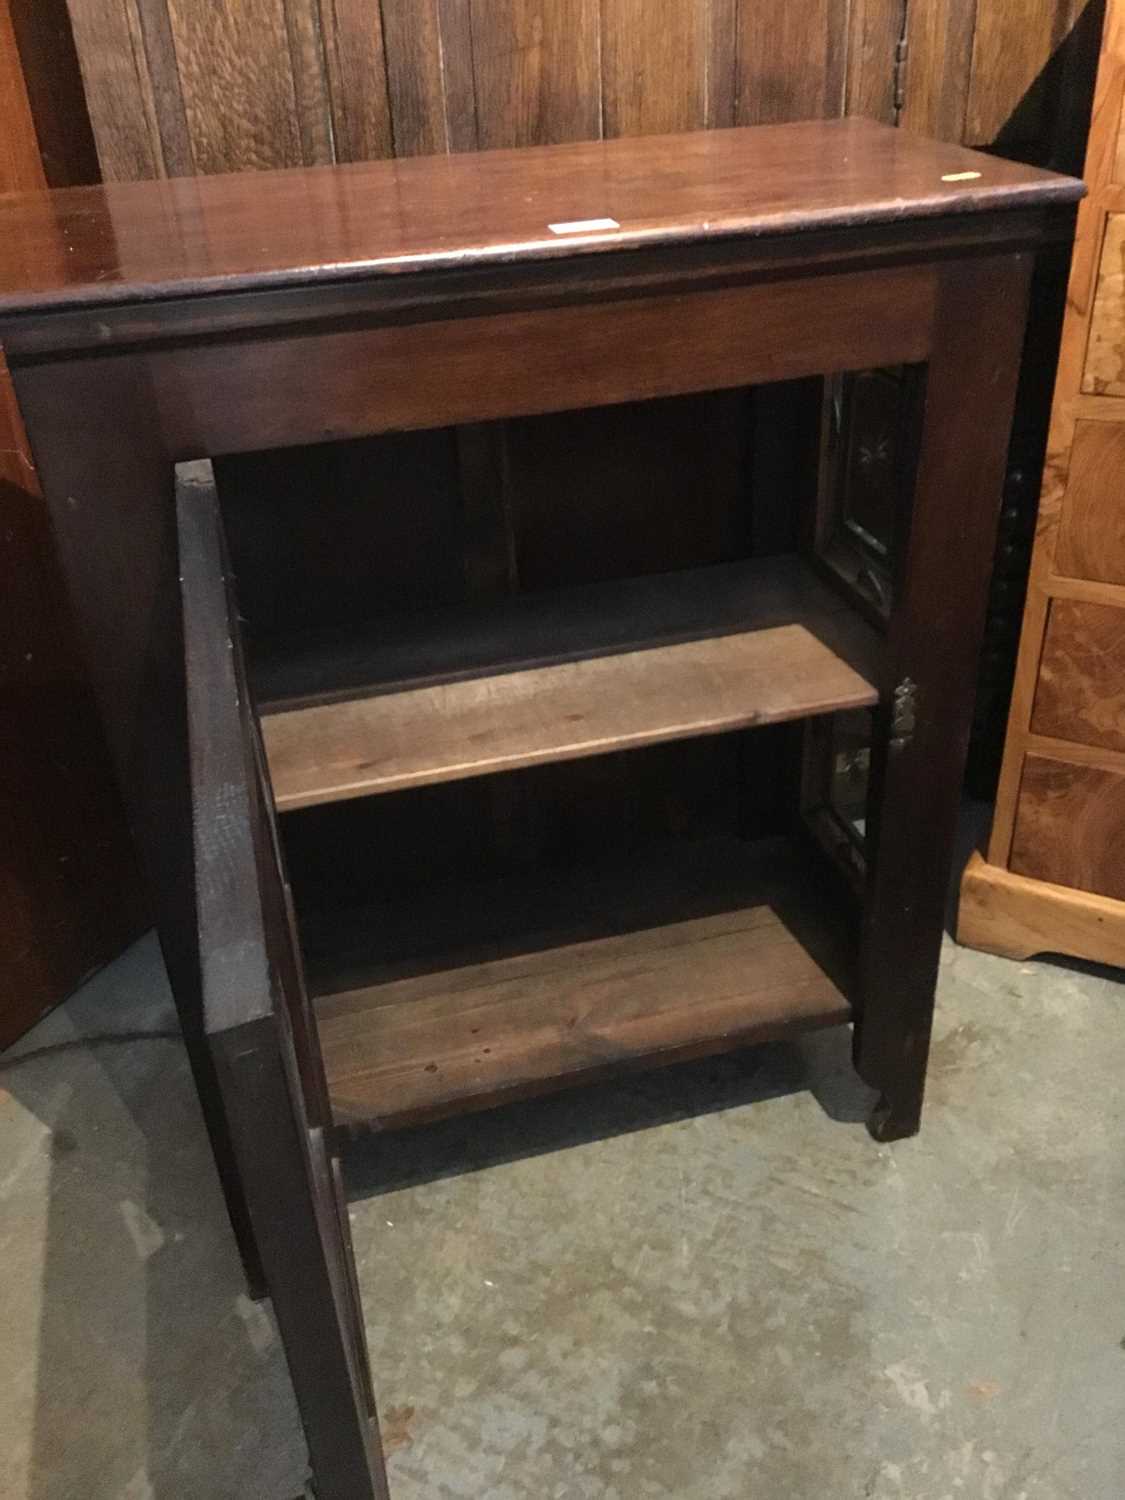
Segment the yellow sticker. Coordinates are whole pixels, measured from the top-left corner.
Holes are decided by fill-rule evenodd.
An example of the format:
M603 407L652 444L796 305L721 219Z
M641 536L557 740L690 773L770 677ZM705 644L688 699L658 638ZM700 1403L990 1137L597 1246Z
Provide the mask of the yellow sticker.
M945 182L956 182L972 180L981 178L982 172L970 170L968 171L957 172L942 174L941 180Z

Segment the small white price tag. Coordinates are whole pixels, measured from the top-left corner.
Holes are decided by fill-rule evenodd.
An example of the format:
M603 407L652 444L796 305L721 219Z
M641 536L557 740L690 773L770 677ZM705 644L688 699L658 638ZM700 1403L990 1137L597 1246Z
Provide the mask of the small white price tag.
M602 218L554 223L547 226L552 233L558 235L566 235L620 229L620 224L614 218Z

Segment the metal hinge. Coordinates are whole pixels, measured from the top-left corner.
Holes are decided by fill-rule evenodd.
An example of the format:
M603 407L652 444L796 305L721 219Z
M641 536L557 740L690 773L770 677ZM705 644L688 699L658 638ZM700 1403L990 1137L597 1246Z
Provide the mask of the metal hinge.
M908 51L908 39L904 34L896 43L893 78L893 105L897 124L905 104Z
M890 749L892 753L896 753L907 747L912 741L916 726L917 686L908 675L894 690L892 711Z

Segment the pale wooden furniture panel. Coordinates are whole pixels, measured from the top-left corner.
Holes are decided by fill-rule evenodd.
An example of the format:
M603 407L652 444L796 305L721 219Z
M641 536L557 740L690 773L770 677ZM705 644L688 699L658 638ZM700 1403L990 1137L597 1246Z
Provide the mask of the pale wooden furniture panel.
M1044 643L1031 727L1034 733L1125 753L1125 610L1113 605L1058 598L1052 602Z
M1086 394L1117 396L1125 395L1125 214L1111 213L1106 218L1082 390Z
M1116 137L1116 148L1112 171L1112 176L1115 183L1125 183L1125 102L1124 100L1120 111Z
M1056 571L1062 575L1125 585L1125 491L1119 505L1106 504L1106 496L1120 486L1120 477L1125 471L1125 423L1084 420L1076 424L1066 491L1063 501L1056 555Z
M1115 963L1125 952L1125 496L1125 151L1125 2L1109 0L1085 171L1090 195L1080 207L1034 553L1002 773L987 860L975 858L964 876L958 936L972 945L1020 957L1047 950Z
M1073 763L1040 755L1028 755L1025 764L1010 865L1013 873L1125 901L1125 770Z
M1120 919L1120 903L1111 898L1021 875L987 862L979 853L974 853L963 876L958 921L958 940L969 946L1023 961L1045 951L1079 955L1095 962L1125 967L1125 926Z

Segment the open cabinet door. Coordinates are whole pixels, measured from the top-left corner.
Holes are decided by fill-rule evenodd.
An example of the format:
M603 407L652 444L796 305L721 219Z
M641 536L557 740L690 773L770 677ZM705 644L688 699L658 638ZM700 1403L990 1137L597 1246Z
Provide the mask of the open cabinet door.
M307 1436L315 1495L321 1500L384 1500L387 1495L347 1213L331 1141L331 1119L321 1053L303 975L256 716L248 692L211 465L202 462L178 468L176 490L192 773L196 909L207 1037L214 1056L249 1208Z

